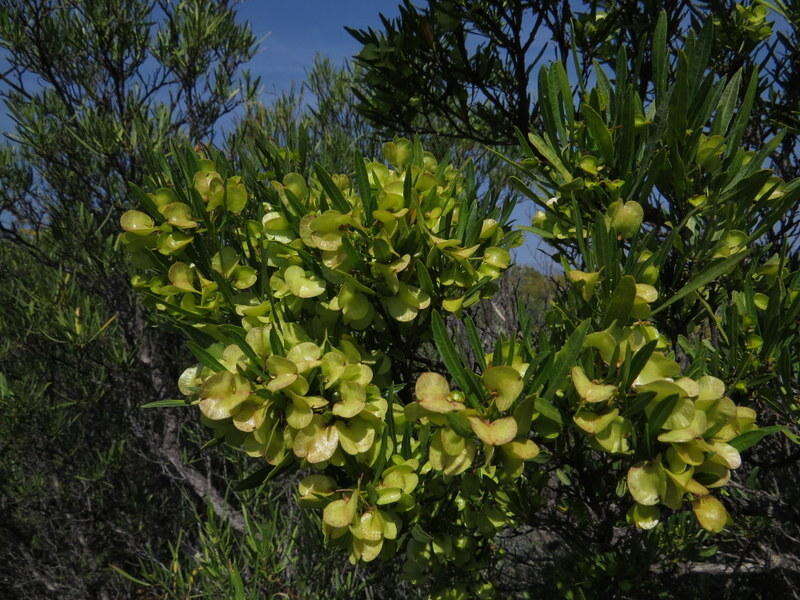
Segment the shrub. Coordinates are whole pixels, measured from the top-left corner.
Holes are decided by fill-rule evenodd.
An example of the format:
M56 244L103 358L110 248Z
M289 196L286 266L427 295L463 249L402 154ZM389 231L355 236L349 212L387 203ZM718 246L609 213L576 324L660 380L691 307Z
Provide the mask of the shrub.
M800 183L779 181L762 164L779 140L749 151L740 145L758 80L755 73L739 106L740 73L727 81L706 75L710 32L689 39L670 79L662 18L653 51L656 83L653 101L638 96L636 83L623 67L611 78L600 68L576 111L563 65L557 63L542 73L543 131L529 135L515 188L543 206L531 229L551 242L569 285L546 320L545 335L535 342L524 318L518 335L500 339L490 354L485 354L466 309L491 295L520 237L509 226L510 207L480 200L469 168L457 171L403 138L383 146L388 165L356 158L352 173L331 175L319 166L304 174L303 153L262 142L252 149L256 159L240 173L217 152L202 157L184 149L154 163L149 193L141 192L142 210L122 215L123 241L141 272L133 280L157 314L184 332L199 363L184 372L178 385L221 441L269 464L244 480L243 486L262 483L290 466L310 471L299 485L299 502L320 512L324 537L348 550L352 562L405 553L405 574L413 581L431 580L441 597L490 597L494 587L481 576L490 563L497 533L526 519L543 502L553 475L568 487L570 474L582 464L594 465L593 497L557 497L565 512L584 513L620 505L630 524L645 530L657 527L663 511L692 510L701 528L718 533L730 522L723 491L745 448L783 427L758 428L756 408L776 383L794 391L797 369L788 356L800 310L797 275L790 272L786 248L771 248L764 237L798 199ZM463 319L475 364L470 364L448 334L442 310ZM430 358L424 345L434 343L442 362ZM260 160L266 173L250 168Z
M416 499L421 490L420 438L399 394L403 385L394 385L399 373L407 373L401 384L409 384L419 368L415 349L430 338L431 327L443 334L442 318L431 306L456 313L489 294L493 283L510 264L509 248L519 237L508 232L509 205L502 210L479 203L471 177L435 160L418 145L401 139L383 147L394 168L357 159L355 176L330 175L318 166L312 178L286 171L278 150L266 181L251 175L233 176L221 156L214 162L185 153L162 177L159 189L142 198L146 212L130 211L122 215L123 241L144 271L133 283L170 322L186 331L200 364L185 371L178 384L182 392L196 398L204 421L222 439L275 466L250 480L260 480L291 462L317 470L299 486L303 504L323 507L323 527L328 536L348 546L352 559L373 560L386 544L388 554L420 510ZM435 413L463 402L463 393L438 395L444 378L436 378L429 395ZM464 472L478 447L470 440L457 466L447 457L447 473ZM497 387L510 375L518 387L521 377L500 368L490 385ZM424 376L416 390L426 393Z

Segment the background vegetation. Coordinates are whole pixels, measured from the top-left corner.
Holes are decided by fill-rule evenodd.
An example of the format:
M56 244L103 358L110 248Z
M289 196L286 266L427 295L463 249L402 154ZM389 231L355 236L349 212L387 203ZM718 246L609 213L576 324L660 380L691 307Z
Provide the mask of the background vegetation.
M114 246L119 214L134 204L126 184L142 180L145 151L166 152L175 140L209 145L218 119L233 111L241 117L227 138L213 140L234 158L255 136L266 132L281 144L296 148L307 132L309 154L333 171L348 170L353 149L377 157L383 141L396 134L420 134L435 155L449 154L456 164L474 160L484 192L501 197L520 192L506 186L511 170L484 143L518 159L528 155L515 132L547 128L546 113L535 92L544 64L556 57L572 67L573 80L588 83L593 63L608 67L622 56L643 98L654 94L657 81L649 48L659 9L667 11L667 44L677 51L689 29L715 24L709 61L718 76L749 79L759 66L752 115L742 134L743 145L756 148L785 130L770 156L770 166L786 181L798 176L797 137L800 5L793 3L739 5L727 2L500 2L434 1L403 5L381 30L351 32L364 47L349 70L320 57L297 88L266 105L259 104L258 85L245 71L256 52L256 40L229 1L0 1L0 39L7 63L1 76L3 100L16 126L0 157L0 546L0 598L262 598L414 598L427 592L401 582L398 563L351 567L321 544L316 527L292 500L297 481L288 476L240 494L229 487L247 471L241 457L220 447L208 451L197 420L178 409L142 411L140 404L175 396L176 376L191 360L175 336L153 327L130 291L129 274ZM725 597L797 596L800 569L798 449L786 436L775 435L753 448L733 481L741 524L710 543L693 528L678 522L669 535L644 537L609 534L607 524L565 519L556 504L538 508L533 526L509 533L496 566L498 584L521 597L692 597L709 592ZM497 331L517 331L515 293L527 299L522 308L540 326L548 300L565 288L561 278L549 281L528 267L512 268L494 302L474 309L487 345ZM792 208L765 236L782 248L796 269L798 212ZM797 425L797 386L781 390L779 408L765 406L767 423ZM589 469L570 474L575 481L592 481ZM645 573L653 579L648 590L634 585ZM572 492L591 497L591 485L579 484ZM798 346L793 339L787 354L795 365ZM651 214L652 222L665 223L670 215Z

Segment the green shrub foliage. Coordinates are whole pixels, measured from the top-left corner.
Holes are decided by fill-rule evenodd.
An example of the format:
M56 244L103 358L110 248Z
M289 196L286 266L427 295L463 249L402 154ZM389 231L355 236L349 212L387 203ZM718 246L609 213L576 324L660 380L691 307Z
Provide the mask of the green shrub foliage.
M152 164L151 188L140 192L141 208L122 215L122 240L139 271L132 281L157 315L184 331L199 363L183 372L178 385L216 437L267 464L241 483L257 484L290 467L308 472L298 487L299 503L318 511L325 538L346 548L353 563L404 553L406 574L413 582L439 577L447 597L490 597L493 587L480 579L498 532L535 512L556 464L558 478L568 480L569 447L598 465L597 502L626 500L630 525L647 531L672 512L692 511L702 529L719 533L730 521L723 492L745 449L779 427L758 428L755 402L796 376L786 354L800 306L797 275L789 271L785 247L769 243L770 232L800 195L800 183L779 181L763 164L780 139L770 140L764 148L743 148L742 138L758 80L754 73L740 100L741 72L725 81L706 74L711 33L690 37L672 69L666 53L662 18L653 49L656 89L645 99L624 67L611 77L598 66L593 89L582 89L577 108L562 64L541 69L539 91L543 127L520 142L526 152L512 185L542 206L529 229L549 241L563 267L565 288L537 340L526 325L485 354L467 312L468 307L492 295L521 233L509 225L510 207L480 199L469 166L457 169L422 150L420 143L399 139L384 145L385 163L356 159L351 173L330 175L322 167L305 168L302 150L258 144L251 162L232 166L220 155L178 150ZM443 316L464 320L474 362L454 343ZM441 363L424 351L432 343Z
M315 471L300 483L300 502L321 508L325 535L348 546L353 560L373 560L385 547L392 553L400 532L408 532L419 517L418 493L434 483L419 486L419 478L430 472L416 421L423 414L442 415L460 404L457 393L430 391L431 408L410 419L397 394L408 345L429 338L432 311L459 312L492 292L492 284L510 264L509 247L520 238L508 230L509 206L503 213L479 204L470 176L438 161L418 145L402 139L383 146L390 165L358 159L353 175L330 175L318 167L312 177L284 171L277 162L266 178L248 182L227 172L228 167L187 153L162 181L166 185L143 196L143 211L129 211L122 216L123 241L142 273L133 279L152 307L190 335L199 364L184 371L178 387L198 405L204 422L223 440L278 468L291 463ZM451 441L465 450L456 461L445 455L434 472L463 473L475 456L478 445L457 436ZM500 386L507 375L502 368L487 385ZM520 442L518 453L535 444ZM507 411L515 398L509 396L503 408ZM424 377L417 389L425 393Z

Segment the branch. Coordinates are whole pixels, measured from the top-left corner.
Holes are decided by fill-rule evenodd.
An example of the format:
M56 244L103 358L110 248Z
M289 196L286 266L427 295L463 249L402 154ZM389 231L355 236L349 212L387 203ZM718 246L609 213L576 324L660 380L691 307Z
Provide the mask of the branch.
M178 420L172 411L165 411L165 417L162 442L158 448L159 453L166 459L199 497L210 503L217 515L227 522L232 528L240 533L245 532L245 521L242 513L232 507L213 485L210 480L199 471L183 462L180 450L178 434L180 428Z
M180 476L199 497L210 504L218 516L224 520L235 530L240 533L245 532L245 521L242 513L235 509L212 484L209 477L184 462L181 455L179 439L180 424L175 413L171 411L165 411L164 424L160 445L150 438L145 440L156 453L166 459ZM159 355L152 348L152 341L145 333L145 319L137 308L134 327L139 330L136 339L144 340L139 346L137 358L150 374L150 383L157 399L166 398L166 391L172 387L168 384L166 374L154 364L153 357Z
M737 565L722 563L688 562L677 564L682 573L703 574L721 574L732 575L740 573L765 573L777 570L785 570L800 573L800 562L796 556L780 554L769 554L764 562L748 561L743 561ZM654 573L666 573L672 571L672 566L653 565L649 570Z

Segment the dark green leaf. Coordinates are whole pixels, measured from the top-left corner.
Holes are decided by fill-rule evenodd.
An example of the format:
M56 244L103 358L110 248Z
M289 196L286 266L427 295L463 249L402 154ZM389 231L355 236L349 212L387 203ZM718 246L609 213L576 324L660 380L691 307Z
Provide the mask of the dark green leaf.
M747 255L749 251L744 251L730 257L715 263L708 269L688 283L666 301L653 310L651 314L654 315L674 303L682 299L693 292L713 281L722 275L727 273Z
M431 323L433 338L440 355L451 376L454 378L460 389L464 391L470 404L475 408L479 406L478 401L484 397L484 393L474 374L466 370L459 354L453 344L449 333L439 312L434 309L431 316Z
M144 404L138 408L145 409L154 408L177 407L186 407L191 405L182 399L166 399L164 400L156 401Z

